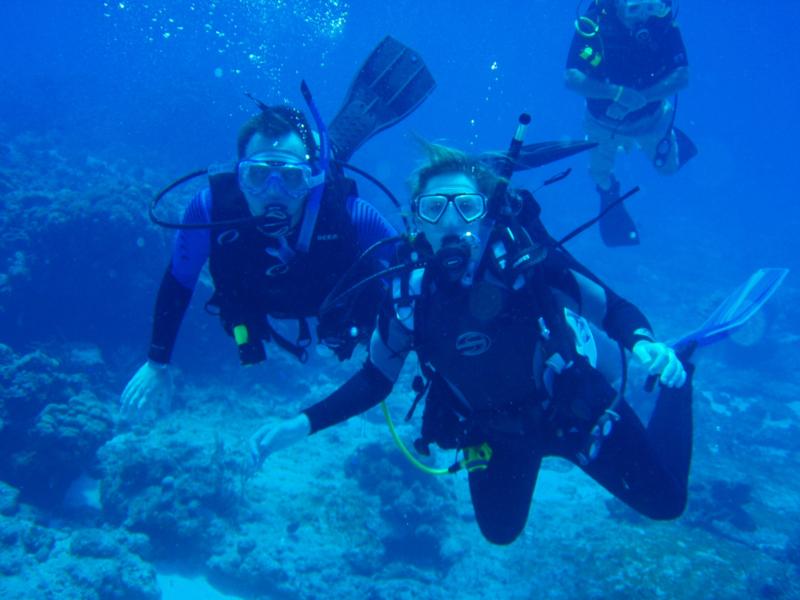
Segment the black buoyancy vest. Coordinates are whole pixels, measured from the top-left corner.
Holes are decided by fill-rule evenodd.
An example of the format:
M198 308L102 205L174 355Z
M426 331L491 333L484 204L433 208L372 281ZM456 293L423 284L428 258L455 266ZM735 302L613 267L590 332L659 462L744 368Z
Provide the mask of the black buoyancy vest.
M472 287L464 288L457 284L443 287L429 284L425 293L415 301L415 345L420 361L445 379L456 392L462 394L468 412L513 414L538 408L548 398L535 365L544 363L551 354L559 353L566 362L574 358L575 351L563 314L563 307L559 308L551 291L546 286L531 283L516 291L499 282L479 279Z
M537 394L532 369L537 331L537 316L530 313L528 303L521 301L521 295L492 283L481 281L468 289L456 285L438 289L417 302L415 313L416 348L421 363L430 366L463 396L469 410L477 413L490 412L501 412L525 405Z
M356 195L355 183L348 179L338 182L327 181L309 251L295 254L285 263L267 250L278 251L279 245L277 240L262 233L253 225L212 231L209 264L216 291L209 304L217 306L226 329L241 322L256 328L266 315L278 318L303 318L317 315L321 303L342 275L358 256L356 229L346 207L346 198ZM245 198L239 189L235 174L223 173L209 177L213 202L211 219L215 222L249 217L250 213ZM296 231L289 240L290 247L296 237Z

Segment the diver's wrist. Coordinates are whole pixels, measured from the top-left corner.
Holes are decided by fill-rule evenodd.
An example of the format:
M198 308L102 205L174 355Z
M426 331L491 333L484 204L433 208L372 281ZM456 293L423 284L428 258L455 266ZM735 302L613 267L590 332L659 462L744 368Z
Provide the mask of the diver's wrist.
M152 359L147 359L147 364L151 367L160 370L165 370L169 368L169 363L161 363L156 361Z

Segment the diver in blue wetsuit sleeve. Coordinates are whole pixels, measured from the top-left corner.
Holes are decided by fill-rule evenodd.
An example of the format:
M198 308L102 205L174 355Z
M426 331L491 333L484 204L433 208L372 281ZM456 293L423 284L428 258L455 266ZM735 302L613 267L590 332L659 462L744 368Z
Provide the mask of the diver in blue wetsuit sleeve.
M393 388L407 355L414 350L430 385L425 403L421 436L413 446L424 455L430 443L463 452L476 519L484 536L495 544L508 544L518 537L526 522L541 461L546 456L559 456L573 462L617 497L647 516L658 519L676 518L685 508L692 442L691 365L682 363L671 348L655 340L648 321L636 307L621 298L554 244L536 243L516 221L495 217L503 212L495 206L502 180L487 166L454 149L430 145L430 160L413 177L412 208L417 232L412 250L422 258L395 279L371 339L369 357L362 369L338 390L292 419L260 428L251 439L252 456L258 463L273 452L363 412L384 400ZM594 330L601 330L641 361L662 384L655 412L646 427L624 400L624 389L615 389L597 367L604 351Z
M587 139L598 144L591 152L590 173L601 199L601 212L620 197L620 185L613 172L617 154L620 148L630 151L638 147L644 151L661 174L673 174L697 153L695 146L681 130L674 126L677 107L677 93L688 85L688 58L671 0L591 0L588 10L575 21L575 31L567 59L566 86L586 98L585 130ZM600 221L600 234L607 246L638 245L639 239L635 224L622 204L610 210Z
M185 211L181 225L165 223L150 215L156 223L177 228L172 257L158 292L148 359L124 389L121 400L124 413L134 416L149 407L168 405L171 392L169 364L178 333L202 267L208 261L215 292L205 307L218 314L227 333L234 338L242 364L249 365L266 359L263 343L272 342L304 362L312 338L308 318L320 317L316 336L343 360L350 357L357 342L368 341L385 284L377 279L345 307L335 307L321 315L320 307L344 274L362 277L394 260L394 249L387 243L364 262L356 259L376 242L397 236L394 228L369 204L358 197L354 181L344 176L343 168L354 168L345 162L372 135L404 118L426 98L436 84L418 54L389 36L372 52L352 84L347 99L328 129L322 121L304 82L302 90L317 129L313 131L303 112L287 105L268 106L256 100L261 112L246 122L238 134L236 163L229 169L208 170L209 186L194 197ZM288 339L272 326L276 319L297 321L297 339ZM355 262L363 271L352 272Z

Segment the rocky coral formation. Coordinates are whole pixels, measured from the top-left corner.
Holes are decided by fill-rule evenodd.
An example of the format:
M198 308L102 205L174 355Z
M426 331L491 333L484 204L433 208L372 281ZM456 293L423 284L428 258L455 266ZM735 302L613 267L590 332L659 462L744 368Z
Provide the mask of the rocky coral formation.
M0 449L5 459L0 467L0 478L18 486L28 499L48 504L60 501L72 481L93 464L96 450L113 435L113 420L110 406L86 388L88 383L85 377L62 372L59 361L39 352L19 356L6 346L0 345Z
M451 497L439 483L431 478L426 479L395 449L379 443L372 443L360 448L358 455L348 461L345 472L348 477L354 478L365 493L377 495L381 501L381 515L384 519L375 532L383 546L384 555L376 560L398 560L417 565L447 570L452 560L443 550L443 542L447 537L447 516L452 512ZM369 567L356 552L349 556L351 564L356 571L368 571Z
M167 237L147 222L146 205L153 191L143 179L153 179L152 174L140 173L139 177L124 163L115 164L87 155L80 158L63 156L56 140L27 135L21 135L3 145L4 159L0 168L0 325L4 342L16 348L24 348L33 341L50 339L54 332L70 340L95 340L108 348L135 338L136 326L145 327L150 314L141 307L150 305L156 278L166 262ZM120 265L136 263L150 267L150 271L120 272ZM92 319L74 318L83 307L93 312Z
M90 600L122 599L129 600L155 600L161 597L154 568L145 561L150 556L146 538L106 529L80 529L72 531L62 527L52 527L42 524L43 514L12 501L19 492L6 484L1 484L0 492L0 596L10 600L35 598L80 598Z
M102 471L101 495L104 512L110 522L127 530L146 534L152 542L155 557L174 559L178 548L182 561L205 560L224 537L230 521L235 515L240 501L241 463L227 456L221 440L210 448L174 427L144 435L132 433L117 436L98 452Z

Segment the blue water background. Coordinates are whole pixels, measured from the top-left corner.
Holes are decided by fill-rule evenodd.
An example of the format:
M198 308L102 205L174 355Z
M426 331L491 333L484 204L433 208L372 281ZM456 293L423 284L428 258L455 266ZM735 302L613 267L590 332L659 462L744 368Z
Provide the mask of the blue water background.
M400 126L376 139L358 155L358 162L378 172L398 192L416 156L407 131L481 150L504 148L518 113L527 110L535 117L529 140L581 136L582 100L561 85L565 55L572 34L573 2L390 2L185 2L41 2L34 10L29 3L12 0L3 4L0 110L7 131L54 131L97 152L117 153L150 161L175 174L232 156L236 129L253 109L242 93L248 89L269 103L285 99L300 104L299 79L308 80L325 115L331 116L338 107L356 66L383 35L390 33L421 52L439 82L437 91L414 116ZM641 184L645 192L632 202L646 244L635 252L638 260L660 260L668 274L673 250L709 235L743 269L769 263L791 265L796 253L789 251L799 221L792 175L796 163L798 69L792 25L800 12L796 3L727 3L721 6L685 2L679 17L693 72L690 89L682 95L678 122L700 146L701 158L674 179L657 178L639 156L620 161L623 185ZM570 182L543 197L549 222L565 229L590 214L596 202L580 159ZM535 182L551 172L546 170L525 180Z
M307 80L326 118L335 114L358 64L386 33L421 52L439 84L434 94L406 121L369 142L353 161L379 176L405 201L405 180L420 157L410 132L475 151L505 149L520 111L534 116L527 141L582 137L583 100L563 87L563 71L575 13L574 2L513 1L267 2L223 0L218 2L27 2L7 0L0 9L0 137L10 140L26 131L52 138L61 152L89 153L107 160L123 159L134 168L148 168L153 185L234 155L237 128L255 109L243 92L250 91L269 104L285 100L300 105L299 80ZM675 177L658 177L642 155L620 156L616 170L624 189L639 184L643 189L629 204L640 229L643 245L629 249L606 250L593 229L569 246L579 258L646 310L665 339L700 322L716 290L731 290L758 266L792 267L786 288L796 289L800 219L797 188L800 90L795 30L800 18L800 5L786 0L765 3L736 1L726 3L683 2L679 20L689 55L692 84L681 96L677 123L698 144L700 155ZM516 177L514 183L533 187L567 165L574 168L571 178L539 193L545 223L556 235L565 233L594 214L598 200L586 171L586 155ZM235 353L215 322L202 315L197 300L184 325L175 358L188 376L214 375L211 364L237 368ZM77 307L64 331L109 350L124 335L134 362L145 358L155 285L137 314L125 314L125 321L96 328L90 311ZM780 301L789 295L782 289L769 311L778 335L796 334L800 327L799 309ZM138 277L144 272L155 284L168 261L167 250L161 262L132 261L116 266L123 276ZM46 333L15 330L2 339L20 351L32 348ZM786 356L777 368L763 362L753 383L791 377ZM362 183L363 195L388 211L392 209L375 189ZM761 357L742 355L740 366ZM48 310L48 299L29 298ZM89 285L73 272L77 285Z

